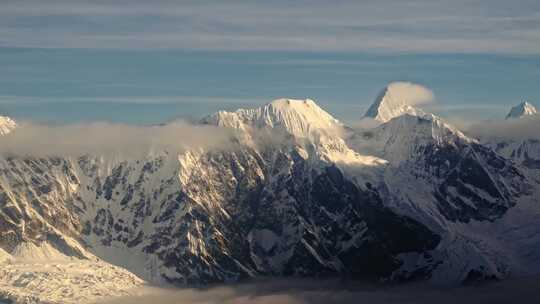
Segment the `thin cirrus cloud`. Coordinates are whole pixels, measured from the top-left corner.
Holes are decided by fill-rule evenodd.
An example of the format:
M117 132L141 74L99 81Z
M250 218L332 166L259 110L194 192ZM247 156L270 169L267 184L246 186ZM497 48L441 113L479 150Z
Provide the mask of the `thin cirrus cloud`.
M540 5L538 1L522 0L511 2L498 0L486 2L462 0L454 1L331 1L298 1L293 4L287 1L253 1L249 2L231 1L171 1L165 0L149 1L73 1L63 0L45 1L32 0L28 1L3 1L0 5L0 46L11 47L88 48L117 48L154 49L158 48L259 51L350 51L503 53L540 54Z
M195 103L226 104L257 104L266 101L265 99L255 98L243 98L204 96L104 96L82 97L75 96L67 97L46 97L24 96L20 96L0 95L0 105L18 104L57 103L77 102L82 103L98 103L135 104L191 104Z

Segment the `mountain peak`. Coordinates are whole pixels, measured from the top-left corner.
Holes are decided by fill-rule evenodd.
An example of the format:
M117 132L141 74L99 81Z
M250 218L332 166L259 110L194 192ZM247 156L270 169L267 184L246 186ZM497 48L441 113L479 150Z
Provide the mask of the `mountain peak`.
M313 100L309 99L300 100L296 99L281 98L273 101L261 107L253 109L240 109L234 112L220 111L202 119L203 123L211 124L239 129L245 129L248 127L259 127L282 128L294 135L305 136L311 131L319 129L328 129L341 126L340 122L318 106Z
M510 112L507 114L506 119L521 118L521 117L533 115L537 114L537 110L535 106L530 103L526 101L525 101L511 108Z
M386 86L378 96L373 104L369 108L363 117L369 117L381 122L386 122L397 116L404 114L408 114L416 116L425 114L423 111L414 106L431 101L434 97L432 92L423 86L407 82L393 82Z
M0 136L3 135L5 135L9 133L14 129L15 129L17 125L15 121L12 119L6 116L0 116Z

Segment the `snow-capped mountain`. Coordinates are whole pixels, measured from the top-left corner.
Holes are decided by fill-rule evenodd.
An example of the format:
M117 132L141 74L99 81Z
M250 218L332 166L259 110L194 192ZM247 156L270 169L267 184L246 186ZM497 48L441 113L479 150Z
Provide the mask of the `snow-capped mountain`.
M430 251L433 260L427 262L415 257L411 267L430 268L430 277L436 281L466 281L478 278L502 278L510 274L511 265L503 259L513 259L500 252L500 245L489 244L492 237L484 232L476 231L474 223L498 223L513 208L521 201L532 202L539 185L526 177L520 168L476 140L468 137L454 127L432 114L417 116L406 114L395 118L372 130L356 132L347 140L356 151L372 153L389 162L379 188L383 194L383 200L388 207L400 214L409 216L425 224L441 237L441 241L435 250ZM408 275L411 270L404 266L393 273L398 276L404 269ZM534 256L540 256L537 247ZM456 267L462 270L452 269Z
M17 125L16 122L12 119L8 117L4 116L0 116L0 136L3 135L5 135L9 133L14 129L18 126Z
M236 129L232 147L221 149L193 149L185 151L155 151L143 157L95 155L39 158L8 156L0 158L0 248L11 254L23 243L52 247L64 255L85 260L95 257L127 269L148 281L190 284L231 281L262 275L295 276L336 275L377 279L427 279L452 283L491 278L503 278L540 256L540 250L523 241L517 247L507 248L496 242L498 236L508 237L520 229L505 230L507 215L532 202L540 187L523 173L520 167L437 117L420 111L403 111L403 104L390 102L388 96L376 101L372 107L380 110L382 125L372 130L351 131L311 100L280 99L256 109L217 113L202 119L201 123ZM517 255L527 245L530 251L528 255ZM487 233L498 229L501 235Z
M511 108L510 112L507 114L506 119L510 119L521 118L526 116L535 115L537 114L537 110L535 106L530 103L526 101L525 101Z
M259 108L246 110L242 109L232 112L221 111L202 119L202 123L214 124L220 126L229 127L242 130L249 128L263 128L265 127L282 129L295 136L304 137L315 131L332 130L341 127L341 123L323 110L311 99L299 100L282 98L272 102Z

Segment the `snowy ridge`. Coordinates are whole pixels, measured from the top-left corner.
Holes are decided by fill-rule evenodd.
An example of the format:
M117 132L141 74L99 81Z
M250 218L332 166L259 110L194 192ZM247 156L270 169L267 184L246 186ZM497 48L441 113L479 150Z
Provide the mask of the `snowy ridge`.
M16 122L12 119L8 117L4 116L0 116L0 136L3 135L5 135L9 133L14 130L17 126Z
M316 149L317 157L326 162L346 165L375 166L384 165L386 161L373 156L362 155L350 149L342 138L343 125L331 115L322 109L311 99L302 100L282 98L255 109L241 109L235 112L221 111L202 119L202 123L212 124L237 129L248 132L253 129L275 129L289 133L296 139L309 138L313 144L312 149Z
M535 115L537 114L537 110L535 106L530 103L526 101L525 101L511 108L510 112L507 114L506 119L510 119L521 118L526 116Z

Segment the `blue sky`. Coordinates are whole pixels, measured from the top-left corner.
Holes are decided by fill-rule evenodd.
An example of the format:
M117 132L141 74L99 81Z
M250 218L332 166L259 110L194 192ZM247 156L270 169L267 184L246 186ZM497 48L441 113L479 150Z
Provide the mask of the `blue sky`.
M156 123L180 117L195 118L216 110L255 106L279 97L312 98L342 120L355 121L386 83L398 80L417 82L433 90L437 99L436 111L443 115L489 119L503 116L510 106L526 98L538 105L540 94L540 1L437 1L158 1L1 0L0 7L0 112L20 118L52 122L72 122L84 120L105 120L135 123Z

